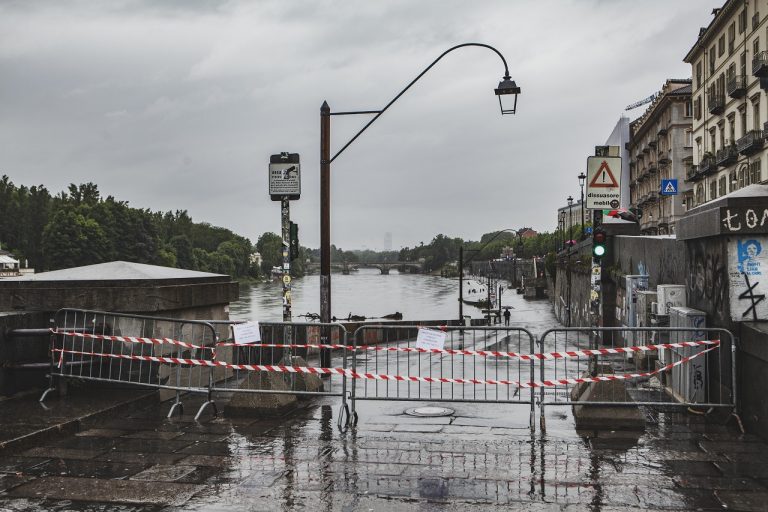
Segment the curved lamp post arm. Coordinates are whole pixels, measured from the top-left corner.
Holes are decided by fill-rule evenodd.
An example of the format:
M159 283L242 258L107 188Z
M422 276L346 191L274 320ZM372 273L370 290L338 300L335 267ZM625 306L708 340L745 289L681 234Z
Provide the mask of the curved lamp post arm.
M481 43L464 43L450 48L441 54L388 103L381 110L365 111L358 111L331 113L329 115L375 114L375 116L360 130L338 151L332 156L328 163L331 163L349 146L395 102L413 85L447 54L457 49L470 46L481 47L489 49L496 53L502 60L505 69L504 80L510 80L507 62L501 53L496 49L489 45Z

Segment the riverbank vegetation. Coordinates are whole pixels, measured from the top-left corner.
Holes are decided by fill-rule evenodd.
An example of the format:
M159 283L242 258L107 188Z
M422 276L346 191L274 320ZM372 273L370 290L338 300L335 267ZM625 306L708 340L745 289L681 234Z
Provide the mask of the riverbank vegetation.
M70 185L67 190L54 196L43 185L30 187L14 185L6 175L0 179L0 241L2 248L11 252L23 263L40 271L53 270L119 260L196 270L230 275L237 278L259 278L265 270L252 260L253 246L249 240L225 228L217 227L204 222L193 222L187 211L157 212L133 207L111 196L103 198L94 183Z
M241 280L270 278L272 268L282 266L282 240L278 234L268 232L261 235L255 245L248 239L225 228L213 226L205 222L194 222L186 210L160 212L130 207L128 203L110 196L102 197L96 184L70 184L66 191L53 195L43 186L16 186L4 175L0 180L0 246L39 272L119 260L181 268L229 275ZM508 247L519 257L528 258L553 253L559 242L557 233L541 233L523 236L513 232L491 232L483 235L478 242L439 234L428 243L395 251L346 250L331 246L331 261L363 264L387 261L423 261L426 272L448 272L459 258L459 248L464 246L464 261L498 259ZM320 263L319 249L300 247L299 257L291 263L291 274L295 277L305 275L307 263Z

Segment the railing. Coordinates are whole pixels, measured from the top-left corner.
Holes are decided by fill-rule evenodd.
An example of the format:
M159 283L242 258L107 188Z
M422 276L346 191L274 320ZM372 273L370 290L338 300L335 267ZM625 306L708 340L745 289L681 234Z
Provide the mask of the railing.
M727 83L726 90L728 95L732 98L739 98L743 97L746 93L746 76L742 75L737 75L730 78Z
M699 178L698 166L696 165L690 165L687 170L686 175L686 179L690 181L697 181Z
M698 173L702 175L706 175L715 167L713 158L710 156L702 158L698 166Z
M745 155L751 154L763 148L763 134L762 130L751 130L742 137L737 140L736 144L738 152Z
M708 110L711 114L716 115L724 113L725 101L724 94L715 92L708 95Z
M752 60L752 75L759 77L763 77L768 76L768 51L761 51L754 56Z
M720 166L726 167L731 164L736 162L738 158L738 151L735 145L730 145L717 151L715 158L716 164Z

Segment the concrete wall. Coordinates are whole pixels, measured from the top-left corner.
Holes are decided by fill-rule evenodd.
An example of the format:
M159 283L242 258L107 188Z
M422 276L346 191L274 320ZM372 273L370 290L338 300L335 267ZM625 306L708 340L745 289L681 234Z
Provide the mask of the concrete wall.
M22 389L44 385L47 367L35 369L18 369L13 367L19 363L36 362L48 362L48 354L49 336L24 336L12 335L12 330L19 329L48 328L50 315L43 313L12 313L0 313L0 395L11 395Z

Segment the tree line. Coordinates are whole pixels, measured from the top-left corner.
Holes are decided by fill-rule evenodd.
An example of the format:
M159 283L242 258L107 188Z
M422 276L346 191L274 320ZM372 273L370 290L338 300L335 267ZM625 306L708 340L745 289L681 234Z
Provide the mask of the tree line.
M42 185L28 187L14 185L6 175L0 179L0 246L39 271L52 270L120 260L231 275L236 278L257 279L270 276L271 268L282 266L282 237L269 231L261 235L254 246L249 239L227 229L204 222L194 222L186 210L159 212L129 206L128 202L118 200L111 196L103 197L94 183L70 184L66 190L54 196ZM562 241L557 233L543 233L524 238L513 232L491 232L483 235L479 241L468 241L439 234L428 243L395 251L345 250L331 246L331 262L366 263L388 261L424 261L426 272L436 272L458 260L460 247L464 246L465 260L485 260L498 258L505 247L511 247L517 256L527 258L554 253ZM306 261L320 261L319 249L301 247L298 258L291 263L291 273L295 278L304 275ZM261 257L260 263L253 256L257 251Z
M94 183L70 184L66 191L53 195L43 186L16 186L5 174L0 181L0 246L15 255L19 260L40 271L60 269L119 260L230 275L237 278L258 278L268 274L271 267L282 264L282 239L276 233L264 233L254 246L249 239L226 229L203 222L194 222L186 210L159 212L129 206L128 202L118 200L111 196L104 198ZM299 260L292 263L292 274L302 276L307 249L301 248ZM257 250L262 256L261 265L251 257Z

